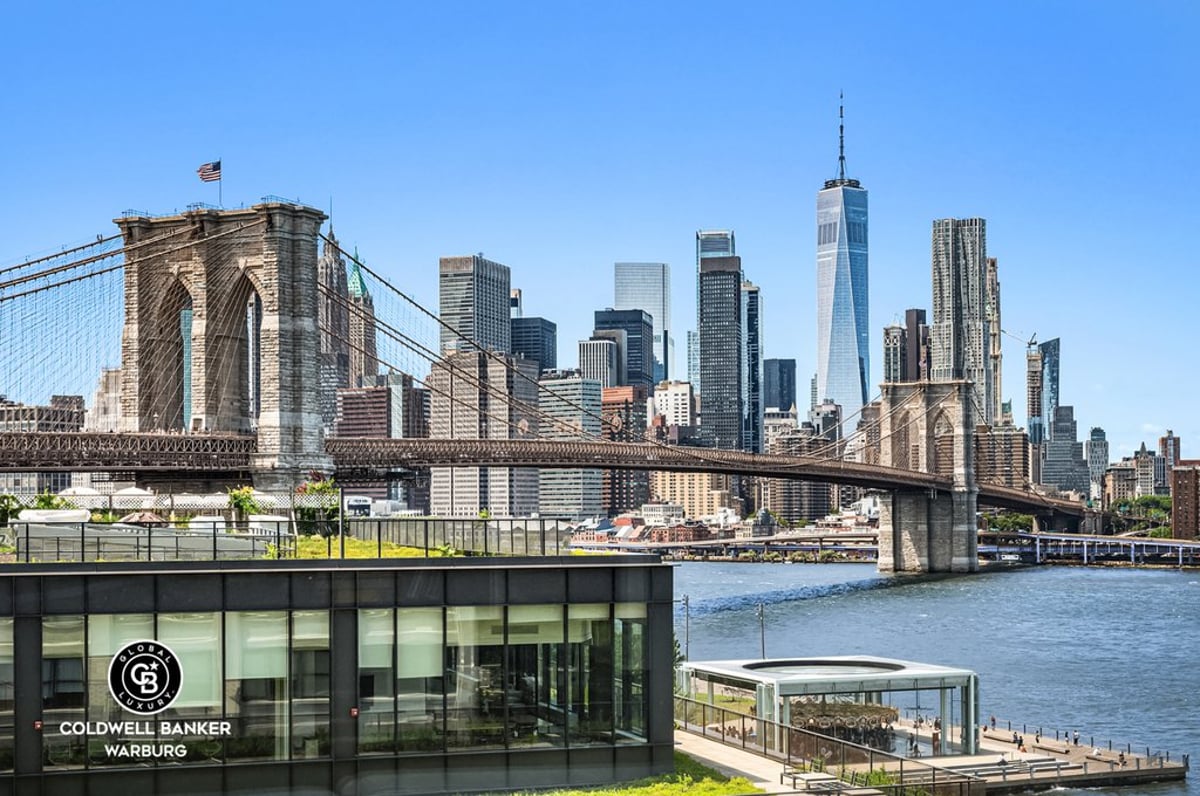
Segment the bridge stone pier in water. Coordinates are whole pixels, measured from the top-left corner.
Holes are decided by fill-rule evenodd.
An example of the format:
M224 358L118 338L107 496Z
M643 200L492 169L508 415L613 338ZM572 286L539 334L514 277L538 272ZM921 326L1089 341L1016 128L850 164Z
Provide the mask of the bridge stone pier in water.
M978 489L974 467L973 412L970 381L891 383L883 384L879 453L881 466L925 472L951 478L950 489L899 490L879 493L880 503L878 568L882 572L975 572L978 568L976 521Z

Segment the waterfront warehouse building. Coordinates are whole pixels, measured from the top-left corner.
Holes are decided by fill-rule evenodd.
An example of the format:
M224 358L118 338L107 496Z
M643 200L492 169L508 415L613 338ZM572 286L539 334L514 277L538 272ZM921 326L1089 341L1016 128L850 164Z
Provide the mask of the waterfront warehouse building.
M11 564L0 586L0 795L21 794L375 794L460 792L606 783L672 771L672 570L652 557L494 558L59 564Z

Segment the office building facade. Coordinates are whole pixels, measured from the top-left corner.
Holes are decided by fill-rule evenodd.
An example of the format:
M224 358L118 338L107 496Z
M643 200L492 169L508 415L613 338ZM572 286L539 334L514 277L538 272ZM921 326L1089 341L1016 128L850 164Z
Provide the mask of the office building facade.
M538 406L541 418L539 438L562 440L593 439L601 433L602 388L598 381L578 377L549 374L539 381ZM569 469L543 468L538 471L539 515L574 520L597 517L602 514L602 473L596 469Z
M553 370L557 368L557 327L555 323L544 318L523 316L511 318L511 345L513 354L535 362L540 370Z
M743 374L741 259L736 256L726 257L706 257L701 260L699 279L700 305L699 331L700 343L700 422L702 439L710 446L730 450L740 449L742 444L743 398L742 382Z
M796 382L796 359L774 359L763 360L763 399L764 411L771 409L786 411L795 406L797 401Z
M350 387L350 305L346 265L331 227L317 264L317 277L320 288L318 311L318 328L320 340L320 379L322 424L328 431L335 421L337 390Z
M442 257L439 263L439 318L451 328L442 327L439 332L441 353L474 350L470 340L485 348L506 354L511 352L511 318L514 312L520 314L519 292L514 307L509 267L486 259L481 255Z
M644 387L648 390L653 388L654 346L652 317L647 311L640 309L621 310L607 309L594 312L594 335L600 335L607 332L618 331L624 332L625 346L624 374L618 384Z
M1041 413L1045 426L1045 436L1047 440L1053 439L1053 423L1057 409L1060 404L1060 369L1061 363L1059 338L1055 338L1042 343L1038 347L1042 371L1041 384Z
M926 320L926 313L924 309L910 308L905 311L905 325L906 353L903 377L904 382L924 381L929 379L928 362L929 330Z
M354 256L355 262L351 263L347 280L347 288L350 300L348 325L350 339L349 352L349 387L372 386L380 370L377 348L377 326L373 299L359 265L361 260L356 249Z
M907 357L907 335L905 327L895 324L884 327L883 333L883 379L885 383L899 382L904 380L904 373Z
M700 388L700 355L699 332L695 330L689 330L687 333L687 351L688 365L687 380L693 385L698 395Z
M741 287L742 375L742 450L759 454L763 452L763 392L762 353L763 303L760 288L747 281Z
M596 381L604 388L616 386L620 379L621 349L617 340L606 337L594 337L590 340L579 341L579 370L583 378Z
M1083 443L1078 440L1076 423L1072 406L1057 406L1055 410L1054 418L1049 427L1048 439L1043 445L1043 454L1040 483L1063 492L1076 492L1085 496L1090 495L1090 471L1083 454Z
M644 310L651 315L653 330L653 384L674 377L674 342L671 315L670 268L667 263L619 262L614 264L614 310Z
M451 353L433 365L427 382L430 390L430 437L436 439L508 439L538 436L538 372L532 362L507 355L490 355L476 351ZM477 518L483 510L495 517L527 517L538 510L538 472L531 468L480 467L433 467L430 475L431 509L436 516Z
M604 438L620 442L645 442L647 423L648 392L644 388L632 386L618 386L602 390L601 396ZM603 514L610 517L636 509L649 501L649 472L642 470L621 470L603 470L601 491Z
M351 787L359 794L448 793L604 783L673 771L671 711L672 569L651 557L606 556L602 559L486 558L303 561L143 562L133 572L127 563L10 564L0 605L0 671L7 672L7 695L0 712L0 793L57 796L88 793L201 794L335 793ZM139 679L167 704L161 708L120 700L108 674L130 672L130 649L177 678Z
M1085 457L1089 471L1090 497L1098 500L1103 494L1104 475L1109 465L1109 446L1104 429L1097 427L1092 427L1089 433L1089 438L1085 444Z

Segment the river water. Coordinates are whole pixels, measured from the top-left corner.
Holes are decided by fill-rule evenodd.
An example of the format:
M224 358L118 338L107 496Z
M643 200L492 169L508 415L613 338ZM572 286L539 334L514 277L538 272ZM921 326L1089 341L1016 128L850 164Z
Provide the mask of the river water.
M1169 751L1172 759L1189 752L1196 763L1200 752L1200 570L1051 567L1021 568L964 576L916 578L878 575L873 564L791 564L684 562L675 569L675 598L688 597L687 630L681 601L676 604L675 627L681 647L686 644L692 661L758 658L761 640L757 606L762 603L767 657L864 654L972 669L980 675L980 715L1037 728L1080 732L1082 743L1132 742L1135 750ZM1135 792L1165 796L1200 796L1200 770L1193 769L1188 783L1138 787ZM1132 794L1135 788L1057 792Z

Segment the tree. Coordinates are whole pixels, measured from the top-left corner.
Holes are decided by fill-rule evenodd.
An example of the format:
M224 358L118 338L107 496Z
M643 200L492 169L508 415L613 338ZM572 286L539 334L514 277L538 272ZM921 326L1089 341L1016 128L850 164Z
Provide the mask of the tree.
M1002 512L989 518L988 523L989 529L998 532L1030 532L1033 527L1033 519L1032 515L1009 512Z

